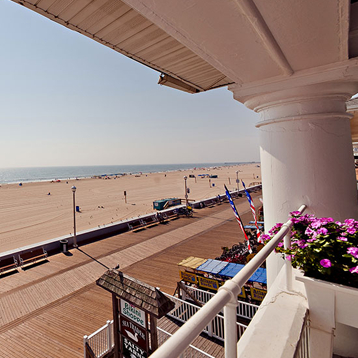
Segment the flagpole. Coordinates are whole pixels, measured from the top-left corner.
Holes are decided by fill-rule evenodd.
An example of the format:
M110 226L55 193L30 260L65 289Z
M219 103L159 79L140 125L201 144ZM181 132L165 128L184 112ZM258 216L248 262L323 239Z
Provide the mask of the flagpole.
M249 203L250 208L255 222L255 225L257 229L257 241L260 242L262 241L260 239L261 233L258 226L256 212L255 207L250 194L246 188L245 184L244 183L242 179L241 181L243 185L246 196Z
M249 252L252 253L250 242L247 236L246 232L244 228L243 223L239 214L234 203L230 194L225 184L224 186L226 195L232 208L237 221L244 235L245 239L247 243Z

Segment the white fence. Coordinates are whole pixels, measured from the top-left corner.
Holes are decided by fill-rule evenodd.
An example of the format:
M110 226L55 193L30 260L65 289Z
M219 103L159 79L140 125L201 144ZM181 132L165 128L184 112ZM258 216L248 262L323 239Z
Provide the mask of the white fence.
M168 297L175 303L175 308L166 315L184 323L188 321L192 316L200 310L200 307L178 298L167 294L164 294ZM201 331L207 333L210 337L214 337L224 342L224 316L218 314L213 317L212 321ZM237 326L238 336L240 338L244 332L247 326L241 323L236 322Z
M238 316L244 318L249 319L251 320L257 311L259 307L258 305L253 304L246 302L238 300L237 313ZM196 300L204 304L208 302L215 294L207 291L204 291L200 289L192 287L186 286L187 290L191 293ZM184 292L183 296L185 297L185 291L182 292Z
M100 328L89 336L83 336L84 352L84 357L86 357L86 351L85 347L86 343L90 346L92 350L96 355L97 358L101 358L102 357L113 348L114 344L113 335L113 320L111 321L108 320L106 325Z
M207 353L195 347L196 346L189 345L185 351L181 354L179 358L215 358ZM159 346L163 344L168 338L172 336L173 335L165 331L158 327L158 344Z

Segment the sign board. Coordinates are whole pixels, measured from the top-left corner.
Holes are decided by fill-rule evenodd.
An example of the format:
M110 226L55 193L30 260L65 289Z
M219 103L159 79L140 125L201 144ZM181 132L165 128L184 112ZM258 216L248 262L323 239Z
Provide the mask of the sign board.
M266 290L259 289L251 287L250 289L251 293L251 295L252 299L256 300L261 301L263 300L267 292Z
M180 272L180 279L186 282L192 283L196 284L197 282L197 278L195 274L187 272L181 271Z
M239 295L237 296L241 298L246 298L246 293L244 289L242 289Z
M135 324L131 321L121 316L120 319L120 328L121 334L125 337L130 339L137 345L144 350L147 350L147 334L146 330L141 328Z
M210 279L208 278L198 276L198 283L200 287L212 290L218 290L219 286L219 284L217 280Z
M123 337L122 342L122 351L123 357L128 358L147 358L148 356L147 352L135 344L125 337Z
M122 299L120 301L121 311L121 315L122 315L128 318L132 321L145 328L146 328L146 313L133 305Z

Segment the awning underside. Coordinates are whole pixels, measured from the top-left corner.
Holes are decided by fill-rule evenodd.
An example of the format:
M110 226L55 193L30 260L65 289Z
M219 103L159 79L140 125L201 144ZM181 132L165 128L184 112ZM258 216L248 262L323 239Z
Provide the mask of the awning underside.
M16 0L16 2L37 12L46 17L95 40L149 67L183 82L196 90L191 92L200 92L227 85L234 82L165 32L120 0L52 0Z

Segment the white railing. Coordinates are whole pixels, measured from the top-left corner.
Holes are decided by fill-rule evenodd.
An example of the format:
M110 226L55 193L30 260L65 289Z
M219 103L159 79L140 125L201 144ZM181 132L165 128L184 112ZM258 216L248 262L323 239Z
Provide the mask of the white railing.
M187 322L190 318L200 310L200 307L178 298L167 294L164 294L169 298L175 303L175 308L166 315L184 323ZM224 342L224 316L218 314L213 317L212 321L201 331L207 334L211 337L214 337ZM241 323L237 322L238 337L240 338L247 326Z
M216 358L201 350L194 346L190 345L189 345L185 351L180 355L180 358ZM169 333L158 327L158 346L162 345L168 338L172 336L173 335Z
M259 308L259 306L254 304L248 303L249 302L238 301L237 311L237 315L240 317L246 318L248 319L252 319Z
M306 315L302 328L300 337L294 357L295 358L308 358L310 357L309 348L309 327L307 313Z
M258 305L253 304L246 302L238 300L237 313L238 316L241 317L248 319L252 319L259 307ZM194 298L201 303L205 304L216 294L206 291L193 287L186 286L187 290L191 293ZM183 289L183 297L186 297L185 292Z
M191 343L208 325L223 308L224 311L225 350L225 358L237 358L237 351L236 347L237 343L236 313L237 303L237 297L243 286L255 271L256 271L285 236L285 246L290 245L290 231L293 224L290 219L283 225L279 231L261 251L253 257L233 279L228 281L219 289L217 294L207 303L169 339L151 355L151 358L157 358L178 357ZM291 291L292 283L292 269L288 260L286 260L286 279L287 289ZM303 205L298 210L301 214L307 207Z
M113 333L113 320L111 321L108 320L106 325L100 328L89 336L83 336L84 352L84 357L86 357L86 342L90 346L92 350L96 355L97 358L101 358L102 357L113 348L114 344Z
M185 285L186 289L190 292L195 299L201 303L205 304L206 303L216 294L206 291L193 287L192 287ZM185 291L182 289L181 288L183 300L184 299L185 300L187 296Z

